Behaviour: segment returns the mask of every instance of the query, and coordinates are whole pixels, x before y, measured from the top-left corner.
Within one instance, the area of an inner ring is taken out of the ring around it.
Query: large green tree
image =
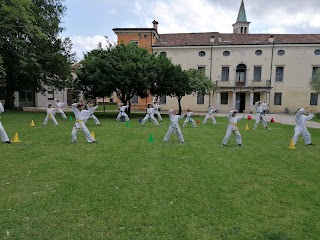
[[[61,89],[66,85],[66,80],[70,75],[70,70],[69,68],[74,56],[71,51],[71,40],[59,38],[59,34],[64,30],[60,27],[62,17],[65,11],[63,0],[4,0],[0,2],[0,54],[3,59],[3,66],[6,72],[6,80],[4,85],[5,91],[6,107],[12,108],[14,99],[12,92],[22,90],[45,91],[45,86],[52,86]]]

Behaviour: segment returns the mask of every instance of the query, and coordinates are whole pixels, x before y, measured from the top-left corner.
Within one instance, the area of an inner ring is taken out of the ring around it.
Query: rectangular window
[[[283,79],[284,67],[276,67],[276,79],[274,80],[279,81],[283,81]]]
[[[131,98],[131,103],[136,104],[138,103],[138,97],[139,96],[135,95]]]
[[[197,94],[197,104],[204,104],[204,95],[202,94]]]
[[[253,98],[253,104],[254,104],[258,101],[260,101],[260,93],[256,93],[255,91]]]
[[[198,66],[198,71],[204,71],[205,73],[205,66]]]
[[[320,69],[320,67],[313,67],[312,70],[312,77],[313,77],[318,69]]]
[[[310,105],[318,105],[318,93],[311,93],[310,100]]]
[[[47,93],[48,100],[54,100],[54,90],[53,89],[49,89],[48,88]]]
[[[221,104],[228,104],[228,92],[221,92]]]
[[[132,40],[131,42],[130,40],[130,44],[135,44],[133,45],[139,46],[139,41]]]
[[[260,66],[255,66],[254,68],[254,72],[253,81],[261,81],[261,73],[262,67]]]
[[[162,104],[166,104],[166,95],[162,95],[160,98],[161,105]]]
[[[282,93],[275,93],[274,96],[274,105],[281,105],[282,103]]]
[[[229,81],[229,67],[222,67],[221,80],[222,81]]]

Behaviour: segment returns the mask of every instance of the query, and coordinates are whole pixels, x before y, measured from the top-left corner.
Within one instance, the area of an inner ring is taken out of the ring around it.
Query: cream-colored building
[[[311,90],[309,84],[313,73],[320,65],[320,34],[250,34],[249,29],[250,24],[247,20],[243,1],[242,0],[237,20],[233,27],[233,33],[206,32],[202,33],[182,33],[153,35],[159,39],[152,45],[152,53],[165,54],[175,64],[180,64],[183,69],[194,68],[205,71],[207,76],[218,86],[215,91],[208,95],[204,96],[193,94],[182,98],[182,109],[190,108],[199,111],[206,111],[208,106],[216,106],[220,112],[226,112],[232,109],[249,112],[254,111],[254,103],[259,100],[265,101],[269,104],[271,112],[284,112],[287,107],[292,113],[300,107],[309,106],[316,111],[320,111],[318,95]],[[177,99],[166,96],[162,110],[177,107]],[[139,29],[132,29],[116,29],[115,33],[135,32],[139,32]],[[157,31],[157,23],[149,30]]]

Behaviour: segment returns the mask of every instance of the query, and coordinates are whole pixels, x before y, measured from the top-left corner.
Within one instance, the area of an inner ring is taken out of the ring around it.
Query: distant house
[[[200,33],[188,33],[158,34],[157,29],[158,22],[153,21],[153,28],[113,28],[118,37],[118,42],[128,43],[133,42],[140,46],[147,48],[151,53],[164,54],[175,64],[180,64],[183,69],[193,68],[204,71],[209,78],[216,84],[217,89],[206,96],[196,94],[185,96],[182,100],[182,109],[190,108],[199,111],[205,111],[209,105],[215,106],[221,111],[225,112],[231,109],[236,109],[249,112],[254,111],[254,103],[259,100],[266,101],[270,106],[270,112],[281,112],[288,108],[292,111],[309,104],[315,111],[320,111],[318,94],[310,89],[309,82],[316,69],[320,68],[320,34],[251,34],[249,30],[250,22],[247,21],[244,4],[242,0],[236,22],[233,26],[233,33],[206,32]],[[163,109],[168,109],[177,106],[177,100],[163,95]],[[144,100],[138,99],[138,104]]]

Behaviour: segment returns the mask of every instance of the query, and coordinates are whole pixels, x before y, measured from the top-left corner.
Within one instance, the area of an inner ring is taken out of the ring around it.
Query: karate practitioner
[[[89,118],[93,119],[96,125],[97,125],[101,126],[100,122],[97,117],[93,114],[98,107],[98,105],[94,106],[93,107],[93,103],[89,103],[88,105],[87,103],[87,109],[90,113],[90,117]]]
[[[210,106],[208,109],[208,113],[207,113],[205,118],[203,122],[204,125],[206,123],[208,118],[211,118],[214,125],[215,123],[216,125],[216,120],[214,116],[213,117],[213,112],[217,110],[216,109]]]
[[[256,121],[253,128],[254,131],[257,127],[260,121],[261,121],[261,122],[265,128],[269,129],[267,130],[272,130],[272,129],[268,127],[266,120],[264,118],[264,114],[262,104],[264,102],[260,101],[258,101],[255,103],[256,109]]]
[[[166,134],[163,140],[163,142],[168,142],[172,133],[176,133],[178,138],[180,142],[184,144],[185,142],[180,128],[178,123],[179,119],[183,118],[185,114],[180,115],[176,115],[176,110],[174,109],[173,109],[169,110],[170,125]]]
[[[183,126],[184,128],[187,123],[191,123],[194,128],[196,128],[196,124],[194,120],[192,118],[192,114],[195,113],[190,111],[192,110],[188,109],[187,110],[187,115],[185,120],[183,124]]]
[[[58,127],[58,123],[55,117],[57,109],[56,111],[56,109],[51,107],[52,106],[49,102],[49,104],[47,104],[47,109],[46,107],[47,114],[44,120],[42,125],[45,126],[47,125],[49,119],[51,119],[56,127],[57,125]]]
[[[121,117],[124,117],[126,121],[129,121],[129,118],[125,111],[128,106],[123,106],[122,102],[120,105],[119,103],[119,113],[116,119],[116,121],[119,121]]]
[[[10,144],[11,143],[7,135],[6,131],[5,131],[3,126],[0,120],[0,133],[2,142]],[[4,112],[4,109],[2,104],[0,101],[0,114]],[[1,120],[1,116],[0,118]]]
[[[151,102],[153,103],[154,113],[155,114],[157,115],[159,121],[160,121],[161,123],[162,119],[159,109],[161,108],[161,101],[160,103],[156,101]]]
[[[146,115],[142,121],[141,126],[143,126],[144,125],[146,121],[150,119],[156,126],[160,127],[160,126],[157,120],[155,119],[154,114],[155,110],[150,103],[149,105],[148,103],[148,108],[146,110],[147,114],[146,112]]]
[[[64,120],[68,119],[67,118],[67,117],[63,110],[62,111],[62,107],[66,106],[65,105],[65,103],[61,102],[57,99],[55,99],[56,110],[58,110],[55,112],[60,113]]]
[[[83,132],[85,136],[87,141],[90,143],[96,143],[93,137],[86,126],[85,123],[90,116],[90,111],[86,110],[83,110],[83,103],[73,103],[72,105],[72,109],[74,113],[76,120],[72,130],[71,137],[72,135],[72,143],[76,143],[77,141],[77,134],[79,130]]]
[[[225,146],[227,145],[229,138],[230,137],[232,133],[234,133],[236,137],[236,143],[240,146],[242,146],[242,142],[241,135],[238,129],[237,122],[242,119],[244,118],[245,112],[243,112],[243,115],[239,117],[236,117],[237,110],[231,110],[228,115],[228,119],[229,123],[227,129],[226,134],[223,140],[222,145]]]
[[[269,112],[268,111],[268,103],[267,105],[266,101],[263,101],[261,105],[262,107],[262,111],[265,116],[265,113]]]
[[[311,109],[309,116],[303,114],[308,107],[303,107],[305,108],[300,108],[297,112],[295,116],[296,125],[294,129],[294,135],[292,139],[294,143],[294,145],[296,145],[298,138],[298,137],[301,133],[304,138],[305,144],[306,145],[313,145],[311,139],[311,135],[307,129],[305,125],[306,123],[306,121],[311,120],[314,116]]]

